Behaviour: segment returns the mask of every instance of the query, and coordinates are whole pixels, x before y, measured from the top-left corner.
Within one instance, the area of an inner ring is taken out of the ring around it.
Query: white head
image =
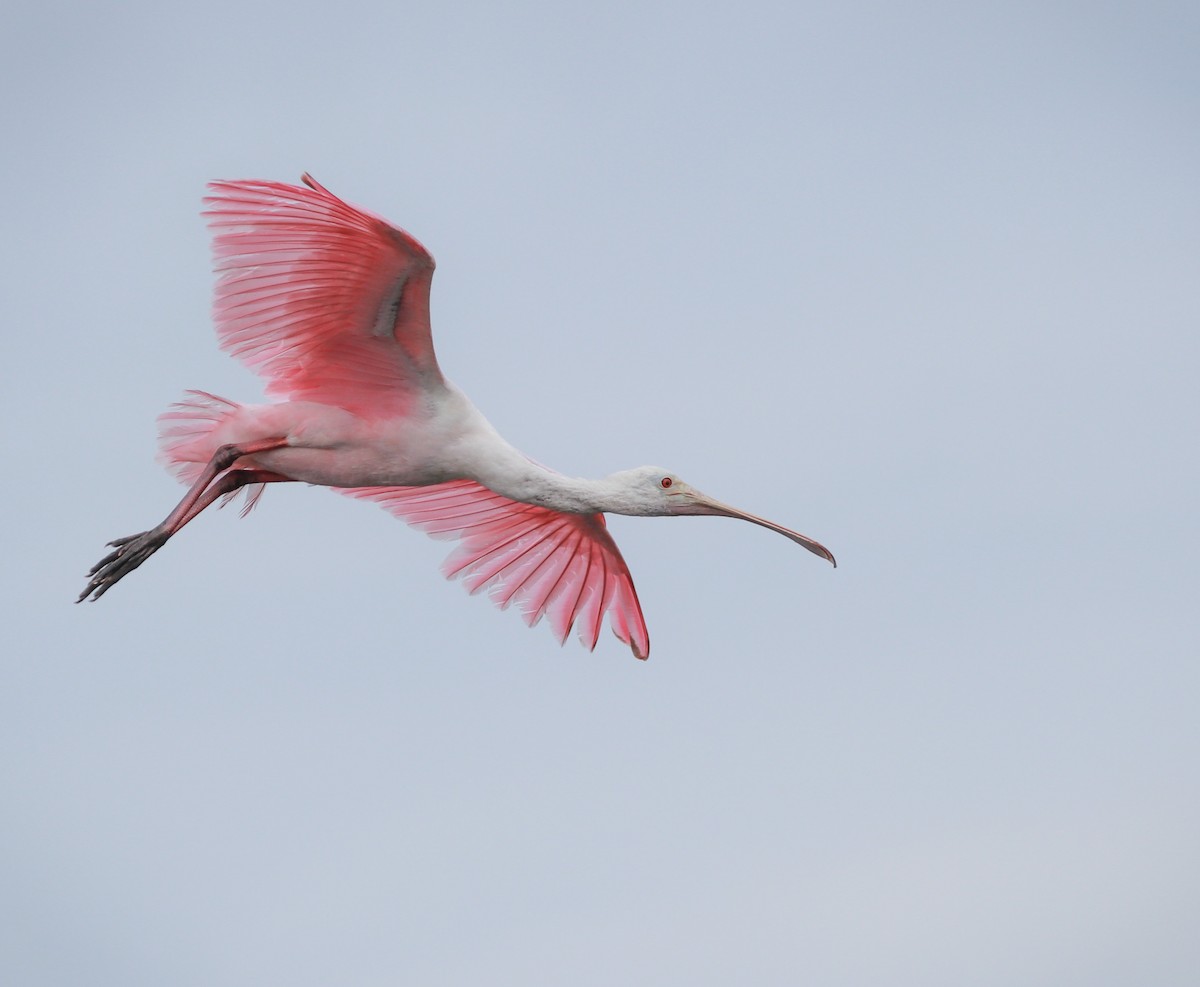
[[[711,515],[738,518],[767,528],[783,535],[837,566],[834,557],[830,551],[811,538],[762,518],[734,508],[705,495],[668,470],[651,465],[612,474],[604,482],[609,488],[604,511],[635,516]]]

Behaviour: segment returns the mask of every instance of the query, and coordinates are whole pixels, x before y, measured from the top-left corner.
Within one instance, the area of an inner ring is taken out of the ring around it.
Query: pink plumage
[[[217,273],[214,318],[221,347],[264,376],[275,405],[245,405],[194,390],[160,416],[160,456],[190,490],[162,523],[145,532],[109,543],[115,548],[89,571],[90,580],[79,599],[98,599],[209,505],[244,488],[249,511],[268,483],[300,481],[333,487],[350,496],[372,500],[429,535],[460,541],[442,570],[475,593],[485,590],[502,609],[515,603],[531,626],[546,619],[561,642],[576,628],[584,646],[595,648],[606,615],[613,633],[641,659],[649,655],[648,633],[630,572],[606,526],[604,512],[643,516],[716,515],[739,518],[773,530],[832,562],[829,551],[806,536],[712,499],[661,468],[643,467],[596,480],[565,477],[532,461],[508,444],[464,395],[441,375],[432,344],[428,307],[434,260],[418,241],[375,215],[346,204],[305,174],[303,187],[263,181],[213,182],[205,202]]]
[[[502,609],[516,602],[530,627],[546,616],[561,644],[579,621],[578,639],[590,650],[597,645],[604,613],[609,613],[613,633],[641,659],[649,655],[649,638],[631,574],[608,530],[602,514],[568,514],[510,500],[470,480],[458,480],[427,487],[365,488],[346,489],[343,493],[377,502],[399,518],[437,538],[460,538],[460,545],[442,567],[447,578],[461,577],[471,594],[486,589]]]
[[[217,280],[214,315],[221,347],[269,379],[267,394],[330,404],[374,417],[408,412],[407,402],[422,377],[441,381],[430,334],[428,298],[435,261],[418,241],[380,219],[344,203],[306,176],[309,188],[269,182],[212,182],[204,214],[212,231]]]

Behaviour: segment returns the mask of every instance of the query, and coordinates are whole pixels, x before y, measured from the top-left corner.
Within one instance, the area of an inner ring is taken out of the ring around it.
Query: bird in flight
[[[667,470],[648,465],[595,480],[566,477],[534,462],[510,445],[439,369],[431,338],[429,300],[434,259],[414,237],[372,214],[343,202],[305,173],[302,186],[265,181],[213,181],[205,201],[217,273],[214,315],[221,348],[264,376],[273,404],[245,405],[194,390],[159,417],[160,457],[189,489],[164,521],[144,532],[110,541],[111,550],[88,573],[89,581],[77,601],[98,599],[211,504],[244,489],[248,512],[268,484],[301,480],[373,502],[434,537],[459,540],[442,569],[447,578],[461,577],[471,593],[486,589],[501,609],[515,603],[530,626],[546,618],[562,644],[575,626],[582,644],[594,650],[605,615],[614,634],[641,660],[649,656],[649,636],[631,574],[605,523],[604,513],[638,516],[711,515],[738,518],[777,532],[837,566],[832,553],[811,538],[708,497]]]

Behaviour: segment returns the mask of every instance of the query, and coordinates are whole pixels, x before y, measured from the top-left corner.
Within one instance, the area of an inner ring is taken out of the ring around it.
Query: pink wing
[[[442,566],[447,579],[461,576],[472,595],[486,588],[502,610],[517,601],[529,627],[547,617],[561,644],[578,621],[580,641],[590,650],[595,648],[605,613],[616,637],[630,646],[636,658],[645,659],[649,651],[648,633],[629,569],[608,531],[602,514],[583,515],[563,513],[510,500],[470,480],[457,480],[426,487],[387,487],[341,488],[337,492],[374,501],[410,524],[438,538],[459,538],[462,542]]]
[[[378,217],[344,203],[305,174],[306,187],[263,181],[220,181],[211,183],[204,214],[214,234],[213,251],[218,274],[214,312],[221,347],[269,379],[268,394],[333,404],[367,416],[403,415],[424,382],[442,382],[430,337],[429,292],[435,262],[418,241]]]

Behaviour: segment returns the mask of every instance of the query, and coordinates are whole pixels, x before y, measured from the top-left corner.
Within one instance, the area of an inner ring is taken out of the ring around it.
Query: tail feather
[[[183,483],[188,485],[196,481],[220,444],[214,434],[215,430],[242,407],[238,403],[204,391],[187,390],[182,397],[158,417],[158,461]],[[223,497],[222,507],[241,492],[245,493],[245,502],[240,515],[245,516],[257,503],[265,488],[265,484],[251,484]]]

